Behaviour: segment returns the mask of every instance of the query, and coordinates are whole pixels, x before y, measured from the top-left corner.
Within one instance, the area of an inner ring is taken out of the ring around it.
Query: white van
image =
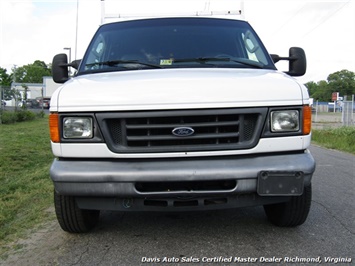
[[[55,208],[59,223],[65,231],[78,233],[88,231],[98,223],[100,210],[135,211],[193,211],[263,205],[268,219],[277,226],[298,226],[306,220],[311,204],[311,181],[316,163],[308,150],[311,140],[311,112],[309,96],[306,87],[290,76],[302,76],[306,70],[306,60],[304,50],[296,47],[290,48],[289,57],[270,55],[253,29],[247,22],[235,19],[207,17],[163,17],[116,22],[100,26],[88,47],[83,59],[68,64],[66,54],[56,55],[53,60],[53,80],[63,84],[52,96],[50,107],[50,127],[52,148],[55,158],[50,171],[55,189]],[[280,60],[289,60],[289,71],[285,73],[278,71],[273,63]],[[77,68],[77,73],[73,78],[68,78],[68,65]]]

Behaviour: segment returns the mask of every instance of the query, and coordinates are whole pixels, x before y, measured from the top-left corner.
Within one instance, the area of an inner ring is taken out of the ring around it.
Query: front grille
[[[113,152],[166,152],[220,150],[225,149],[243,149],[250,148],[256,145],[267,112],[267,108],[248,108],[246,109],[233,109],[170,111],[152,112],[116,113],[101,113],[96,115],[108,146]],[[182,128],[189,131],[190,135],[175,136],[172,132],[178,128]]]

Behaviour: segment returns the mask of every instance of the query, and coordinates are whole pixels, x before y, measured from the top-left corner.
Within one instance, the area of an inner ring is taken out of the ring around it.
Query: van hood
[[[299,105],[304,104],[303,97],[308,95],[306,89],[294,79],[283,73],[275,70],[245,69],[176,69],[142,70],[101,73],[78,76],[73,78],[61,86],[52,96],[51,111],[56,112],[111,111],[149,110],[204,108],[222,108]]]

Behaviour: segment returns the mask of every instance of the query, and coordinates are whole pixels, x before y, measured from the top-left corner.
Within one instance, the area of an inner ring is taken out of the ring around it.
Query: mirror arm
[[[281,60],[293,61],[297,60],[297,57],[281,57],[275,54],[270,54],[271,57],[274,63],[276,63],[280,61]]]
[[[57,66],[64,67],[72,67],[77,70],[80,64],[81,60],[80,59],[78,60],[73,61],[70,63],[64,64],[60,64]]]

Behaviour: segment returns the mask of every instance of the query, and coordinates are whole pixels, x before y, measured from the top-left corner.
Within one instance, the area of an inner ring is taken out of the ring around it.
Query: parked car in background
[[[50,107],[50,102],[51,98],[49,97],[37,97],[36,100],[38,101],[40,109],[41,107],[42,109],[42,107],[46,109],[49,109]]]
[[[39,108],[39,101],[36,99],[28,99],[27,98],[26,103],[27,108]]]
[[[51,98],[49,97],[44,97],[43,100],[43,104],[42,102],[43,108],[48,109],[50,108],[50,102]]]
[[[329,102],[328,105],[328,112],[340,112],[342,111],[342,102],[337,102],[335,106],[335,111],[334,110],[334,102]]]

